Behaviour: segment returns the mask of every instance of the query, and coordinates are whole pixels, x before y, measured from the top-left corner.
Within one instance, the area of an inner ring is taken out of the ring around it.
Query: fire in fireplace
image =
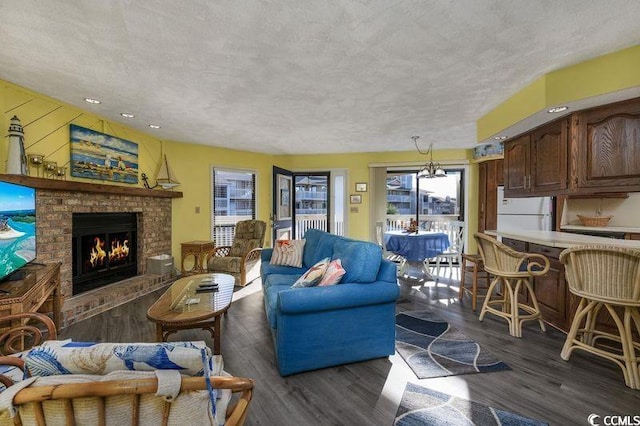
[[[136,275],[137,271],[136,242],[137,218],[136,213],[82,213],[73,215],[72,220],[73,252],[73,295],[106,285]]]

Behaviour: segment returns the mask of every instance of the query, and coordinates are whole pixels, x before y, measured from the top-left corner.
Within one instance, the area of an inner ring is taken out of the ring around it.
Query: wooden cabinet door
[[[483,233],[486,229],[486,221],[487,189],[487,162],[482,162],[478,164],[479,168],[478,181],[478,232]]]
[[[528,134],[509,141],[505,142],[504,149],[504,188],[506,197],[513,197],[529,195],[529,188],[528,183],[530,167],[530,135]]]
[[[503,166],[502,168],[503,160],[501,159],[482,162],[479,165],[479,194],[478,217],[478,232],[483,232],[486,230],[495,230],[497,227],[497,188],[502,180]]]
[[[568,174],[568,119],[563,119],[549,124],[534,130],[531,135],[531,165],[529,185],[529,191],[538,195],[555,195],[567,188]]]
[[[613,104],[585,111],[578,114],[574,130],[577,134],[577,164],[573,165],[572,169],[577,175],[574,179],[574,183],[579,190],[590,190],[594,192],[621,191],[640,191],[640,99]]]

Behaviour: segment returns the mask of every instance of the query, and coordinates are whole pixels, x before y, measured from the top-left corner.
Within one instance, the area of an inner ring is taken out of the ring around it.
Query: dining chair
[[[443,260],[447,262],[449,267],[450,275],[451,276],[453,272],[453,260],[456,259],[460,268],[462,264],[462,260],[461,256],[464,250],[465,238],[465,223],[462,221],[450,221],[441,227],[441,232],[447,233],[450,244],[446,251],[439,254],[436,258],[436,276],[439,276],[440,272],[440,265]],[[463,273],[462,269],[460,269],[460,273]]]
[[[564,250],[560,256],[560,261],[565,265],[566,277],[570,292],[580,300],[564,345],[561,352],[562,359],[568,361],[573,351],[579,349],[612,361],[620,367],[623,373],[626,386],[635,389],[640,389],[640,343],[634,335],[640,335],[640,250],[594,245],[596,246],[578,246]],[[607,316],[616,324],[607,331],[599,322],[599,313],[601,318]]]
[[[475,233],[474,236],[486,271],[494,277],[490,284],[478,320],[483,321],[485,314],[491,313],[507,320],[510,334],[515,337],[522,337],[522,325],[525,321],[538,320],[542,331],[546,331],[542,316],[532,284],[533,278],[544,275],[549,271],[550,265],[549,259],[545,255],[518,252],[493,238],[481,233]],[[522,288],[527,293],[532,306],[519,302],[517,298]],[[524,315],[519,312],[525,311]]]

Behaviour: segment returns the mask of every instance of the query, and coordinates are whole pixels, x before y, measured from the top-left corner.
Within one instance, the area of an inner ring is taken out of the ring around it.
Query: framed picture
[[[355,191],[358,192],[367,192],[367,183],[360,182],[355,184]]]
[[[70,165],[71,176],[93,179],[107,180],[134,184],[138,184],[138,144],[123,139],[71,124],[70,129],[71,160]]]
[[[292,205],[291,207],[292,185],[292,177],[284,175],[278,175],[278,183],[277,187],[278,193],[277,220],[286,220],[291,219]]]
[[[351,194],[350,197],[350,203],[353,204],[361,204],[362,202],[362,196],[359,194]]]

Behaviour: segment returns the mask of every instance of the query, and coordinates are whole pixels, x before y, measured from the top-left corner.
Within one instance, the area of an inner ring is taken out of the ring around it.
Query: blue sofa
[[[306,231],[302,268],[270,264],[272,249],[262,249],[261,275],[264,292],[264,303],[268,322],[272,333],[279,372],[283,376],[305,371],[387,356],[395,353],[395,302],[399,294],[395,264],[383,259],[380,247],[373,243],[345,238],[314,229]],[[325,287],[291,288],[292,284],[315,263],[327,257],[340,259],[346,272],[339,284]]]

